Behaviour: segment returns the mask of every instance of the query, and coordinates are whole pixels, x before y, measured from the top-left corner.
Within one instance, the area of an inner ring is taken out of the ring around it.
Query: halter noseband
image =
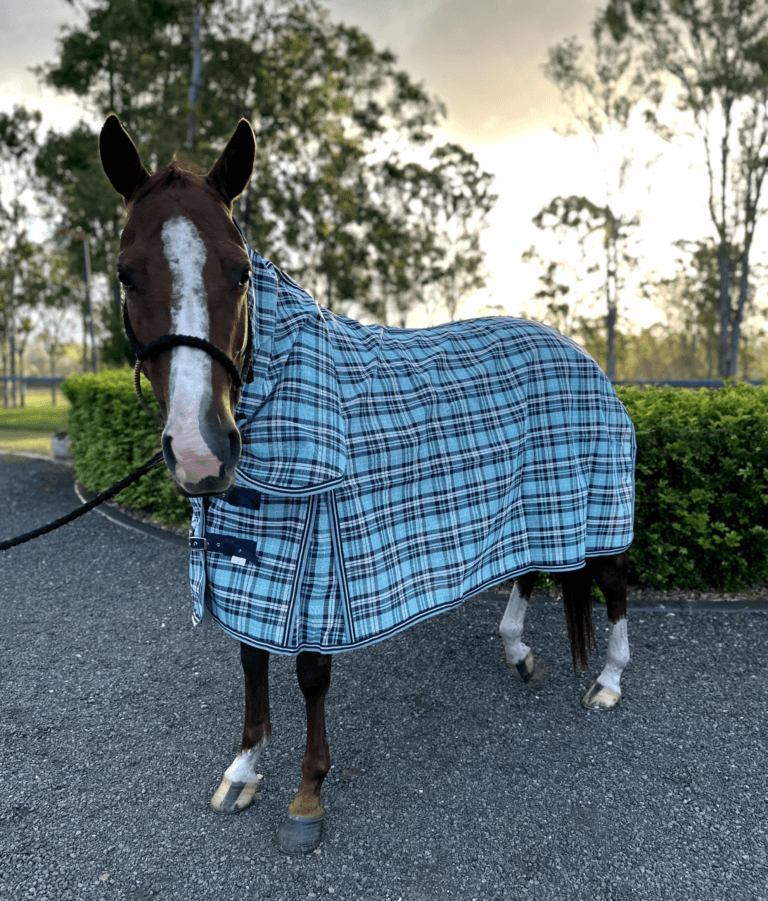
[[[250,318],[250,309],[247,303],[247,345],[242,369],[238,370],[234,362],[229,356],[207,340],[199,337],[173,334],[163,335],[144,345],[139,344],[130,322],[125,297],[121,301],[125,333],[137,360],[134,369],[134,388],[137,396],[145,411],[154,416],[143,397],[140,384],[140,375],[142,362],[154,353],[178,346],[189,346],[205,351],[227,370],[238,393],[238,397],[243,384],[252,382],[254,377],[252,362],[253,340]]]

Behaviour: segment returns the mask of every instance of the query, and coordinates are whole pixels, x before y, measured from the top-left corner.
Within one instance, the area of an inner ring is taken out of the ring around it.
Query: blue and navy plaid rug
[[[191,553],[190,573],[197,623],[210,614],[231,635],[272,652],[294,654],[304,650],[336,652],[374,643],[428,617],[457,606],[483,589],[530,570],[571,570],[583,567],[586,557],[622,552],[631,544],[633,533],[635,444],[633,424],[606,377],[585,350],[545,325],[511,318],[484,318],[417,330],[366,326],[325,310],[279,270],[248,247],[253,267],[250,296],[254,342],[254,382],[246,386],[235,415],[244,443],[235,487],[224,497],[193,501],[192,534],[208,538],[208,550]]]

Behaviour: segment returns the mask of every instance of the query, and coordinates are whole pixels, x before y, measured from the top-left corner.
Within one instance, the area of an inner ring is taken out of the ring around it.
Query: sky
[[[494,192],[500,195],[483,238],[488,276],[488,287],[467,300],[458,313],[463,318],[497,308],[518,316],[524,306],[531,312],[538,271],[535,265],[521,263],[521,254],[534,243],[542,246],[542,236],[530,220],[556,195],[581,194],[601,202],[603,186],[599,160],[590,142],[582,138],[561,138],[552,129],[567,118],[557,92],[540,71],[549,47],[574,34],[588,41],[590,23],[600,3],[591,0],[408,0],[325,0],[333,18],[357,26],[370,35],[378,47],[393,50],[402,68],[447,104],[446,139],[458,141],[475,154],[484,170],[495,174]],[[86,116],[74,96],[60,95],[40,86],[29,68],[54,58],[61,25],[83,21],[76,7],[62,0],[12,0],[0,5],[0,109],[9,110],[20,101],[43,112],[44,124],[62,131]],[[648,268],[670,270],[675,257],[670,244],[680,237],[696,239],[713,233],[704,203],[706,188],[696,146],[667,151],[649,174],[640,173],[631,200],[643,213],[641,252]],[[620,314],[640,327],[649,324],[660,316],[651,303],[634,299],[628,292],[620,301]],[[637,134],[639,145],[650,153],[651,144],[645,134]],[[409,320],[409,325],[431,324]]]

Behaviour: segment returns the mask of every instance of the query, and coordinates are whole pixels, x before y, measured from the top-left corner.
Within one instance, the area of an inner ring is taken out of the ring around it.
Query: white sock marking
[[[524,620],[528,602],[522,598],[519,592],[517,583],[515,583],[506,609],[499,628],[505,647],[507,658],[511,664],[515,665],[523,660],[531,649],[520,640],[523,630]]]
[[[263,777],[257,771],[257,765],[262,749],[266,744],[266,740],[262,740],[256,747],[240,752],[232,763],[225,772],[224,777],[232,782],[237,783],[258,782]]]
[[[606,664],[598,679],[600,684],[620,694],[620,679],[623,671],[630,659],[629,647],[627,633],[627,619],[624,617],[613,625],[609,639]]]
[[[202,436],[199,423],[201,411],[211,403],[211,358],[205,351],[183,346],[173,347],[169,383],[169,413],[165,433],[172,438],[174,455],[177,461],[176,477],[180,483],[187,481],[195,482],[209,475],[218,475],[219,463]],[[181,215],[165,221],[162,230],[163,249],[172,275],[172,312],[171,333],[209,339],[209,319],[203,272],[207,254],[204,242],[192,221]]]

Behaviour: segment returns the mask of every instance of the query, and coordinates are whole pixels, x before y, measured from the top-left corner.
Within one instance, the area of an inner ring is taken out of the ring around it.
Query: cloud
[[[452,128],[461,137],[477,142],[498,142],[549,125],[562,114],[557,92],[540,71],[548,48],[563,38],[587,29],[597,7],[597,2],[575,3],[571,0],[441,0],[421,23],[409,55],[418,58],[429,87],[442,96],[448,104]]]
[[[456,139],[474,144],[496,143],[552,126],[562,115],[557,93],[540,71],[548,47],[572,33],[585,32],[598,6],[598,0],[391,0],[374,4],[367,0],[326,0],[333,18],[359,25],[371,36],[378,47],[391,47],[399,57],[400,65],[448,104],[450,132]],[[81,106],[72,95],[61,96],[39,85],[27,67],[56,58],[56,41],[63,23],[82,24],[83,14],[59,0],[30,0],[26,3],[0,4],[0,108],[9,108],[20,100],[34,107],[41,106],[57,126],[63,126]]]
[[[43,110],[45,125],[65,129],[83,115],[81,104],[70,94],[60,94],[40,84],[29,68],[54,60],[57,55],[57,40],[61,35],[62,24],[78,24],[84,17],[59,0],[29,0],[29,2],[0,4],[0,110],[9,111],[17,104],[25,104],[28,108]]]

